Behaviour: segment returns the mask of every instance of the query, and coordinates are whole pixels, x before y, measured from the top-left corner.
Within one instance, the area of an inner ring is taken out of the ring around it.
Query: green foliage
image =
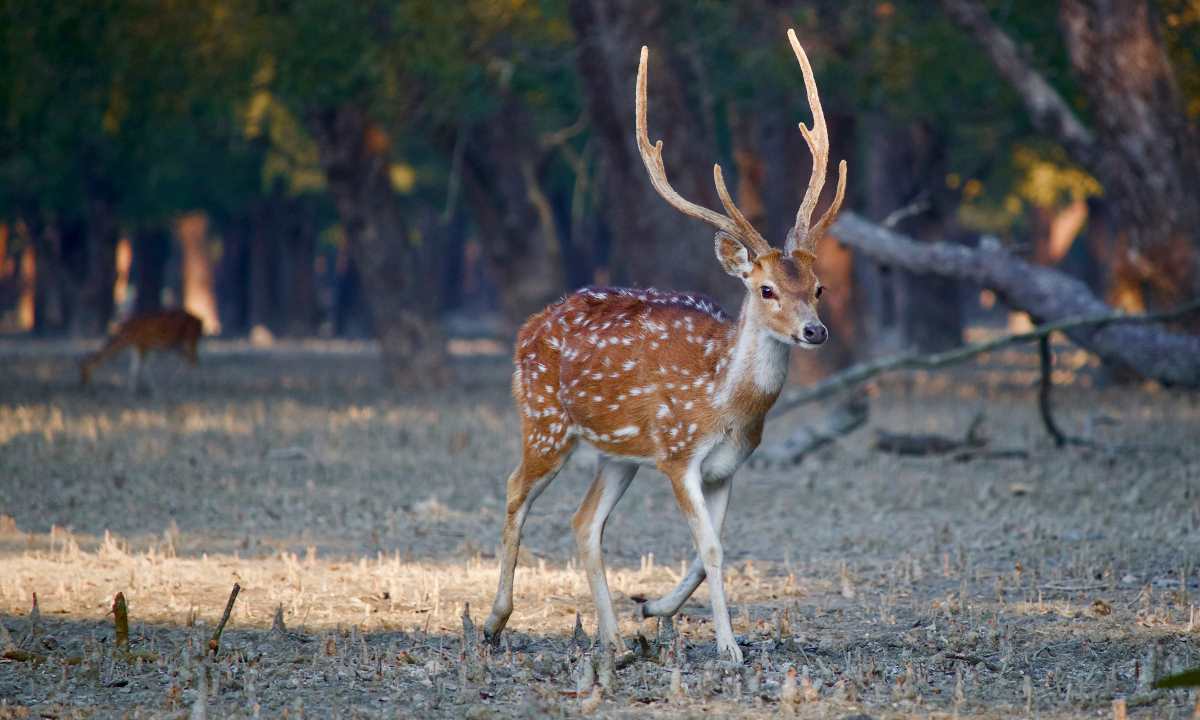
[[[324,178],[311,128],[314,115],[350,103],[362,108],[387,135],[397,169],[413,182],[404,201],[440,206],[445,202],[455,144],[485,126],[503,125],[507,108],[520,107],[534,124],[532,140],[586,118],[574,62],[575,44],[564,0],[365,0],[357,3],[334,0],[106,0],[47,3],[30,0],[0,1],[0,218],[78,215],[98,195],[115,205],[126,223],[152,222],[198,207],[219,215],[239,213],[280,182],[291,194],[324,192]],[[946,20],[938,4],[914,0],[818,2],[782,9],[772,3],[672,0],[655,8],[651,42],[670,43],[693,107],[700,107],[728,155],[730,112],[779,112],[796,121],[809,119],[797,69],[783,39],[783,28],[794,25],[809,48],[829,113],[902,125],[918,122],[943,141],[948,175],[935,190],[960,194],[968,215],[997,232],[1020,225],[1019,205],[1087,186],[1055,145],[1031,129],[1024,108],[969,37]],[[994,0],[993,16],[1085,117],[1088,111],[1073,83],[1054,10],[1036,0]],[[1193,0],[1158,0],[1164,31],[1193,120],[1200,116],[1200,6]],[[586,151],[590,129],[585,126],[564,148],[528,147],[524,154],[539,159],[538,174],[551,193],[570,194],[577,173],[590,171]]]
[[[103,197],[131,221],[160,219],[196,206],[216,209],[237,201],[254,158],[237,142],[229,106],[246,88],[228,80],[243,71],[243,58],[226,53],[225,35],[235,31],[222,4],[213,0],[162,2],[46,3],[11,0],[3,5],[5,114],[0,153],[0,183],[11,190],[0,201],[0,212],[36,216],[69,216],[80,213],[94,197]]]

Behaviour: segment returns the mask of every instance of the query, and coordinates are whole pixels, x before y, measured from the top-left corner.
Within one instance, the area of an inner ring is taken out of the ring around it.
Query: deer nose
[[[809,323],[803,329],[803,337],[805,341],[811,344],[818,345],[823,344],[828,338],[828,332],[825,326],[819,323]]]

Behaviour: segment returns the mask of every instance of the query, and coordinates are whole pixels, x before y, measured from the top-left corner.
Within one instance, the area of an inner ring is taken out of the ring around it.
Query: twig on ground
[[[218,654],[221,636],[232,612],[237,597],[240,590],[240,585],[236,582],[233,587],[226,605],[223,615],[214,632],[209,642],[209,651],[214,656]]]
[[[17,662],[31,662],[36,664],[46,661],[46,656],[16,648],[11,648],[0,653],[0,658]]]
[[[992,672],[1001,672],[1000,666],[993,662],[978,656],[949,653],[945,654],[946,659],[963,661],[968,663],[981,665]]]
[[[114,642],[116,648],[120,650],[128,650],[129,640],[129,627],[126,601],[123,592],[117,592],[113,600],[112,612],[114,616],[114,627],[115,631]]]
[[[1095,590],[1106,589],[1110,587],[1110,583],[1100,583],[1080,585],[1065,585],[1050,583],[1039,586],[1039,589],[1044,590],[1063,592],[1081,592]]]
[[[952,455],[951,459],[957,462],[967,462],[980,459],[997,460],[1027,459],[1030,453],[1022,448],[1003,448],[987,449],[983,446],[966,448]]]
[[[903,455],[919,456],[944,454],[958,450],[984,447],[988,440],[980,434],[983,418],[983,413],[977,413],[963,438],[955,438],[934,434],[919,434],[893,433],[883,430],[878,431],[875,446],[877,450]]]

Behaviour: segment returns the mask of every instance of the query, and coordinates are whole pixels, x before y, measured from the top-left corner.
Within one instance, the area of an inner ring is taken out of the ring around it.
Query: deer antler
[[[789,29],[787,34],[795,55],[801,67],[807,92],[808,101],[813,114],[813,126],[811,130],[800,122],[799,128],[810,149],[813,159],[812,172],[805,195],[798,210],[795,223],[787,235],[785,251],[789,253],[799,250],[815,254],[816,245],[836,217],[844,197],[847,165],[845,160],[840,161],[838,184],[834,200],[815,226],[811,226],[811,220],[825,182],[829,152],[829,137],[815,80],[809,61],[793,30]]]
[[[724,215],[684,199],[668,182],[662,155],[662,141],[651,144],[647,132],[647,81],[648,47],[642,46],[636,86],[636,99],[635,103],[637,139],[639,150],[654,188],[670,205],[686,215],[704,221],[739,241],[756,255],[761,255],[771,251],[770,246],[763,237],[750,223],[735,205],[725,185],[719,163],[713,166],[715,188],[728,215]]]

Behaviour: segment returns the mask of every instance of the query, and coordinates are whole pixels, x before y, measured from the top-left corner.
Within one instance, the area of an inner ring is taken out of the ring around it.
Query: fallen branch
[[[1048,324],[1075,318],[1118,318],[1081,323],[1062,328],[1074,343],[1110,362],[1125,366],[1145,377],[1172,385],[1200,387],[1200,337],[1173,332],[1163,327],[1149,326],[1149,322],[1173,319],[1172,313],[1143,316],[1122,316],[1094,295],[1084,283],[1053,268],[1038,266],[1012,256],[995,241],[984,240],[977,248],[946,242],[919,242],[845,211],[830,230],[842,244],[882,264],[895,266],[910,271],[968,280],[993,290],[1009,307],[1026,312],[1038,322]]]
[[[977,656],[952,653],[948,653],[944,656],[950,660],[956,660],[975,665],[981,665],[990,671],[997,673],[1001,671],[1001,667],[995,663],[984,658]]]
[[[983,416],[981,412],[975,416],[962,439],[933,434],[892,433],[884,430],[878,430],[875,445],[876,450],[902,455],[913,456],[941,455],[960,450],[980,448],[986,445],[987,441],[980,431]]]
[[[46,661],[46,656],[16,648],[11,648],[0,652],[0,659],[8,660],[18,662],[30,662],[35,664],[39,664]]]
[[[828,414],[815,425],[806,425],[797,429],[787,438],[781,441],[760,447],[753,456],[752,465],[756,467],[767,465],[789,465],[797,463],[806,455],[842,436],[854,431],[866,423],[869,415],[869,406],[865,395],[859,393]]]
[[[861,385],[877,375],[898,370],[915,369],[937,369],[961,363],[980,355],[1003,347],[1042,339],[1055,332],[1067,332],[1082,328],[1094,328],[1117,324],[1141,324],[1170,321],[1200,310],[1200,298],[1168,311],[1138,315],[1130,315],[1116,312],[1068,318],[1046,323],[1026,332],[1005,335],[942,352],[923,355],[915,352],[904,353],[857,364],[813,385],[785,393],[772,411],[775,415],[783,414],[803,405]]]
[[[235,582],[225,608],[223,615],[214,632],[209,642],[209,651],[214,656],[218,654],[222,634],[232,612],[237,597],[240,591],[240,585]]]

